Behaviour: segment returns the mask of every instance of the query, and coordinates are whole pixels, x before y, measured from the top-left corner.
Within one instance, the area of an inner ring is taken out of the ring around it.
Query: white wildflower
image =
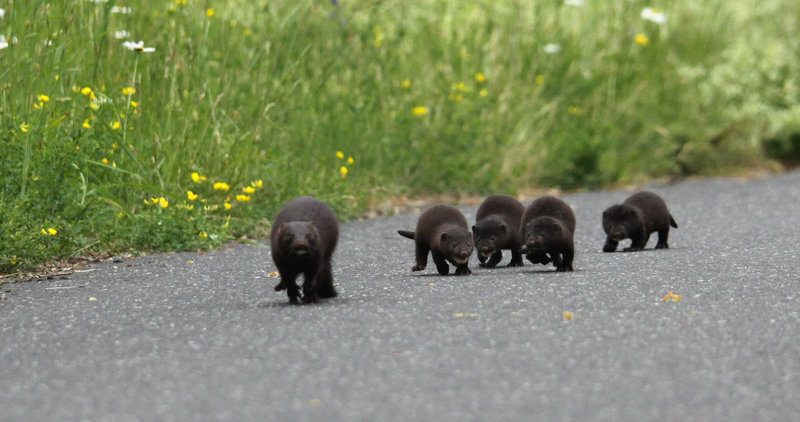
[[[5,14],[5,10],[2,8],[0,8],[0,18],[3,18]]]
[[[106,3],[109,1],[107,0],[89,0],[90,2],[95,3]]]
[[[154,52],[156,48],[152,47],[144,47],[144,42],[142,41],[136,42],[128,41],[123,42],[123,46],[128,49],[133,51],[150,52]]]
[[[133,10],[129,7],[127,7],[113,6],[111,9],[111,13],[130,14]]]
[[[0,35],[0,50],[7,48],[9,46],[9,40],[10,42],[12,44],[16,44],[19,42],[18,41],[17,37],[12,37],[10,40],[5,37],[4,35]]]
[[[584,0],[566,0],[564,1],[565,5],[578,6],[583,6],[584,4]]]
[[[665,13],[656,8],[647,7],[642,10],[640,15],[642,19],[648,20],[653,22],[659,25],[663,25],[667,22],[667,17]]]
[[[562,48],[559,44],[555,44],[551,43],[550,44],[546,44],[544,47],[544,52],[548,54],[552,54],[559,53],[562,49]]]
[[[119,39],[123,39],[128,38],[130,37],[130,33],[128,31],[124,30],[118,30],[120,31],[116,31],[112,34],[114,38]]]

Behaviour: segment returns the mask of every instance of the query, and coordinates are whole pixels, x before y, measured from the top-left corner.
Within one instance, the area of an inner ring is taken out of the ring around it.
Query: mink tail
[[[411,239],[415,239],[415,232],[404,230],[400,230],[396,231],[402,236]]]
[[[670,220],[670,225],[675,228],[678,228],[678,224],[677,224],[674,219],[671,215],[669,216]]]

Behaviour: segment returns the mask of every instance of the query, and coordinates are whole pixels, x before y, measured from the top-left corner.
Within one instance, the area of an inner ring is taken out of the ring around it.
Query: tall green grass
[[[365,2],[347,1],[148,1],[1,1],[0,33],[8,44],[0,53],[0,273],[26,270],[50,258],[81,254],[88,250],[163,250],[211,248],[236,235],[263,236],[269,228],[268,219],[292,196],[311,193],[332,204],[342,218],[354,217],[374,203],[394,195],[449,191],[508,192],[533,186],[584,188],[683,174],[714,174],[767,163],[766,154],[797,156],[800,123],[800,3],[779,0],[586,2],[578,7],[559,1],[438,0]],[[641,18],[642,8],[655,6],[668,16],[664,25]],[[122,42],[141,40],[155,52],[129,51]],[[222,181],[230,190],[214,189]]]

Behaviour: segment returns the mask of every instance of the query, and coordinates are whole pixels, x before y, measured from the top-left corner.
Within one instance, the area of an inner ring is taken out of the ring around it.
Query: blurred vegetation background
[[[536,1],[484,0],[353,1],[349,0],[163,0],[0,0],[0,273],[14,274],[50,260],[98,251],[153,251],[212,248],[235,236],[263,237],[269,231],[269,220],[284,202],[300,194],[314,195],[330,203],[344,220],[396,195],[419,195],[443,192],[510,193],[535,187],[577,189],[634,183],[657,177],[729,174],[754,167],[774,169],[800,161],[800,2],[785,0]]]

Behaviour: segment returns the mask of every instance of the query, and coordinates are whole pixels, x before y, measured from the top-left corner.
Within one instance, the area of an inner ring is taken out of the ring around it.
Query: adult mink
[[[338,240],[338,225],[334,212],[323,202],[310,196],[302,196],[291,201],[282,208],[275,218],[271,235],[271,251],[273,260],[279,271],[281,280],[274,288],[277,292],[286,288],[290,303],[298,303],[301,294],[295,281],[299,275],[303,273],[302,300],[307,303],[317,302],[321,298],[331,298],[337,295],[333,282],[331,263],[331,258]]]
[[[468,264],[468,260],[474,249],[472,236],[469,232],[467,221],[463,215],[457,208],[446,205],[435,205],[422,213],[419,218],[414,232],[403,230],[398,230],[399,235],[415,240],[416,265],[412,267],[412,271],[423,271],[427,265],[429,251],[440,275],[445,275],[449,273],[448,261],[455,266],[455,275],[462,275],[471,274]]]
[[[502,249],[511,250],[512,257],[508,267],[523,266],[522,256],[520,250],[522,246],[519,230],[521,218],[525,208],[517,199],[509,195],[491,195],[485,199],[478,209],[476,216],[476,223],[472,228],[474,243],[480,263],[479,267],[494,267],[502,260]]]
[[[574,233],[576,222],[574,214],[570,206],[560,199],[552,196],[543,196],[533,201],[526,209],[522,217],[520,231],[524,244],[523,248],[527,259],[533,263],[547,264],[552,261],[558,272],[573,271],[574,247]]]
[[[639,251],[645,248],[650,236],[653,232],[658,232],[658,241],[654,249],[668,249],[668,238],[670,227],[678,228],[677,224],[669,212],[663,199],[655,193],[647,191],[642,191],[634,194],[628,198],[621,204],[614,205],[608,208],[603,212],[602,221],[603,228],[607,236],[603,249],[604,252],[612,252],[616,250],[619,242],[625,239],[631,239],[631,245],[623,250],[628,251]]]

